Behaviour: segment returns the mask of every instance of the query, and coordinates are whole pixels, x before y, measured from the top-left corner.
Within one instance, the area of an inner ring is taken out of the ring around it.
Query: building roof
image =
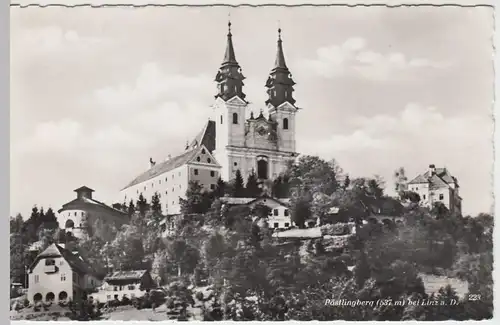
[[[291,200],[287,198],[283,199],[279,199],[267,196],[261,196],[263,197],[254,198],[250,198],[228,197],[221,197],[220,200],[223,203],[230,205],[247,205],[252,204],[261,200],[266,199],[272,200],[283,206],[289,206]]]
[[[161,163],[155,165],[151,168],[137,177],[125,187],[123,189],[136,185],[170,171],[183,165],[190,161],[197,153],[199,148],[191,148],[179,155]]]
[[[95,274],[95,272],[90,265],[86,263],[79,257],[70,251],[57,244],[53,243],[37,256],[35,260],[30,267],[30,271],[34,270],[33,269],[41,259],[49,258],[63,257],[70,266],[72,270],[80,273],[91,274]]]
[[[214,121],[209,120],[204,126],[200,133],[199,133],[191,143],[189,147],[190,149],[194,149],[198,146],[203,145],[207,148],[208,151],[212,153],[215,149],[216,137],[216,126]]]
[[[86,186],[82,186],[74,190],[74,192],[95,192],[94,190]]]
[[[132,270],[128,271],[116,271],[105,277],[104,281],[123,280],[139,280],[146,274],[147,270]]]
[[[90,205],[96,207],[96,206],[100,208],[104,209],[112,213],[125,216],[126,215],[128,215],[122,211],[116,209],[101,202],[94,199],[89,198],[85,197],[79,197],[63,205],[61,209],[58,210],[58,214],[66,210],[71,210],[77,208],[81,208],[82,206],[86,206]]]
[[[456,178],[452,176],[446,168],[436,168],[435,173],[431,175],[429,170],[424,173],[419,175],[411,181],[410,180],[409,184],[430,184],[431,187],[437,188],[449,186],[451,184],[456,184],[458,187],[458,183]]]

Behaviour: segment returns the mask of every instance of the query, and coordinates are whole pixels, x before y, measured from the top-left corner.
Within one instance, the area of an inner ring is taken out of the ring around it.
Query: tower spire
[[[231,22],[229,19],[228,23],[228,27],[227,42],[226,49],[224,57],[223,64],[231,63],[233,64],[237,64],[237,62],[235,56],[234,48],[232,40],[231,26]]]
[[[239,65],[236,59],[232,38],[231,25],[232,25],[230,20],[228,20],[228,26],[227,43],[223,61],[215,78],[215,80],[218,84],[218,93],[214,96],[217,98],[219,97],[226,101],[236,96],[243,100],[244,100],[246,96],[243,92],[243,81],[245,78],[242,73]]]
[[[266,83],[268,98],[265,104],[270,104],[275,107],[277,107],[285,102],[288,102],[293,105],[295,104],[293,94],[295,82],[293,80],[290,72],[286,64],[283,50],[281,34],[281,29],[279,26],[278,31],[277,50],[274,67],[271,71]]]
[[[282,69],[288,69],[286,65],[282,44],[281,33],[281,28],[278,28],[278,35],[277,48],[277,52],[275,62],[275,69],[281,68]]]

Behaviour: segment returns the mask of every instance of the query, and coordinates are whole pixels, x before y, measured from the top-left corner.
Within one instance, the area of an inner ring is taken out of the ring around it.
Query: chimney
[[[149,163],[149,168],[153,168],[155,166],[155,162],[151,159],[153,158],[150,158]]]
[[[429,167],[429,177],[433,176],[436,172],[436,169],[434,164],[430,164]]]

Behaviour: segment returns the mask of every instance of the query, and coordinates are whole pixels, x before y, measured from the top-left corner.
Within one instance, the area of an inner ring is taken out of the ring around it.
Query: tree
[[[165,283],[167,275],[167,253],[164,251],[159,251],[155,253],[154,252],[154,257],[151,270],[151,275],[158,285],[161,285]]]
[[[236,170],[235,177],[232,182],[231,191],[231,196],[236,197],[244,197],[246,193],[245,192],[244,182],[240,169]]]
[[[189,214],[203,214],[208,212],[212,203],[209,196],[209,193],[203,191],[203,187],[196,181],[191,181],[188,186],[186,193],[186,199],[180,198],[181,212],[186,215]]]
[[[151,200],[151,210],[154,214],[156,216],[161,216],[162,214],[162,210],[160,198],[160,197],[158,193],[156,191]]]
[[[167,245],[167,253],[170,260],[174,262],[177,267],[178,275],[179,277],[183,274],[188,274],[192,273],[196,266],[198,262],[199,258],[199,251],[195,248],[187,244],[185,240],[181,239],[177,239]]]
[[[18,233],[12,233],[10,236],[10,278],[12,282],[16,282],[25,283],[24,277],[25,273],[25,269],[24,258],[26,248],[23,242],[22,234]]]
[[[145,216],[145,215],[149,208],[148,202],[147,201],[141,193],[139,196],[137,203],[137,207],[139,211],[140,215]]]
[[[48,209],[42,217],[42,215],[40,216],[42,223],[42,227],[50,229],[55,229],[59,228],[59,224],[56,216],[52,208],[48,208]]]
[[[132,225],[125,225],[113,241],[110,246],[111,263],[119,270],[126,270],[139,269],[143,267],[144,249],[142,241],[141,233],[137,227]]]
[[[128,207],[127,212],[129,217],[133,217],[132,216],[135,212],[135,206],[133,202],[133,200],[131,200]]]
[[[255,198],[261,195],[261,188],[259,188],[257,180],[257,176],[252,168],[252,172],[249,174],[246,185],[246,196]]]
[[[20,233],[23,231],[23,227],[24,221],[21,214],[17,214],[15,218],[10,217],[10,232],[11,234]]]
[[[287,175],[289,176],[290,187],[291,191],[296,191],[304,189],[309,189],[312,193],[321,192],[327,195],[333,194],[339,187],[339,181],[342,171],[334,159],[328,162],[316,156],[301,156],[296,162],[291,165],[287,171]]]
[[[305,228],[305,223],[311,216],[311,199],[308,194],[303,194],[298,197],[292,200],[291,205],[291,218],[294,223],[300,228]]]
[[[214,191],[214,196],[217,198],[223,197],[225,195],[226,189],[226,184],[222,179],[220,176],[217,181],[216,187]]]

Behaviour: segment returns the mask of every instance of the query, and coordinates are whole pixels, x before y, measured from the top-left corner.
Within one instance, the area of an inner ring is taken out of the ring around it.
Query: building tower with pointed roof
[[[231,181],[239,169],[245,181],[252,172],[256,173],[259,182],[264,185],[269,184],[279,175],[285,171],[289,162],[297,157],[295,150],[295,116],[297,109],[293,95],[295,83],[285,62],[280,29],[278,37],[278,46],[274,68],[271,71],[266,85],[268,98],[260,107],[260,113],[249,111],[243,87],[245,78],[240,65],[236,58],[233,36],[229,21],[224,57],[215,77],[217,89],[212,117],[204,125],[200,133],[187,145],[180,148],[179,155],[154,165],[144,171],[121,190],[120,201],[128,205],[131,200],[136,201],[141,194],[149,202],[155,193],[159,193],[163,213],[170,214],[180,214],[179,199],[184,197],[190,181],[196,181],[207,190],[214,190],[219,176],[226,181]]]
[[[278,31],[277,52],[274,66],[270,73],[266,83],[268,98],[266,102],[270,118],[277,123],[277,135],[280,149],[286,151],[295,152],[295,116],[298,109],[295,105],[295,100],[293,97],[294,87],[295,83],[289,70],[286,64],[282,43],[281,34],[281,30],[279,27]]]

